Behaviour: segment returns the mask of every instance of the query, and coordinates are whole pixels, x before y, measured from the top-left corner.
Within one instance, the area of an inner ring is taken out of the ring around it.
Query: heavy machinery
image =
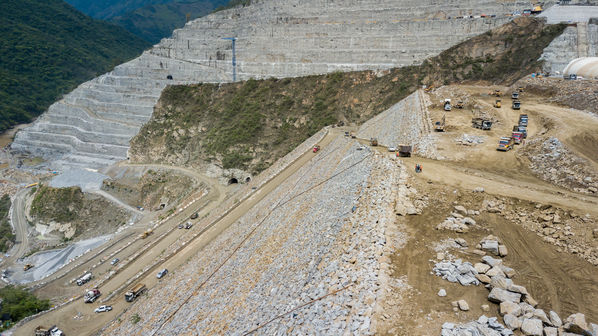
[[[502,104],[501,106],[501,100],[499,99],[497,99],[493,105],[496,108],[501,108]]]
[[[513,147],[513,141],[512,137],[501,137],[497,148],[498,151],[508,151],[512,149]]]
[[[84,302],[87,303],[93,303],[101,294],[101,293],[98,288],[94,288],[92,289],[87,291],[84,296]]]
[[[438,132],[444,132],[445,124],[445,116],[444,114],[441,121],[439,121],[435,122],[435,131]]]
[[[516,131],[517,132],[512,132],[512,136],[511,137],[513,140],[514,144],[521,144],[522,140],[523,140],[523,136],[522,132]]]
[[[59,329],[55,326],[49,327],[51,328],[46,328],[42,326],[38,326],[34,331],[34,335],[37,336],[64,336],[64,333]]]
[[[402,157],[409,157],[411,156],[412,146],[408,145],[400,144],[398,146],[398,151],[397,156]]]
[[[445,99],[444,102],[444,110],[447,111],[451,111],[452,107],[451,106],[451,100],[449,99]]]
[[[126,292],[125,295],[125,299],[127,302],[131,302],[135,300],[138,296],[142,294],[147,290],[146,286],[142,283],[138,283],[133,287]]]
[[[518,100],[514,100],[512,104],[512,109],[515,110],[519,110],[521,106],[521,102]]]
[[[487,119],[481,118],[472,118],[472,127],[477,128],[483,130],[491,130],[492,125],[492,121]]]
[[[518,86],[518,90],[520,93],[524,92],[524,88],[520,86],[519,88]]]
[[[370,145],[373,146],[378,146],[378,142],[377,138],[371,138],[370,141]]]
[[[519,93],[518,91],[514,91],[511,96],[511,98],[517,100],[515,99],[519,99]]]
[[[317,153],[320,149],[320,146],[316,144],[313,148],[313,150],[312,148],[313,153]]]
[[[518,125],[521,126],[527,127],[528,123],[528,115],[526,114],[520,114],[519,119]]]
[[[459,100],[455,106],[455,107],[459,109],[463,109],[464,107],[464,102],[461,100]]]
[[[146,238],[152,234],[153,234],[153,230],[151,229],[147,229],[149,230],[144,231],[140,236],[141,239],[145,239]]]
[[[88,282],[92,279],[92,274],[93,273],[89,272],[83,275],[83,276],[76,280],[76,282],[78,286],[82,286],[84,284]]]
[[[531,14],[538,14],[542,13],[543,10],[540,4],[536,4],[536,6],[535,4],[532,10],[531,8]]]
[[[525,126],[515,125],[514,124],[512,131],[515,132],[520,132],[522,133],[522,137],[523,139],[527,138],[527,131]]]
[[[489,95],[497,97],[501,97],[502,95],[502,94],[501,90],[497,90],[499,89],[495,90],[494,91],[489,93]]]
[[[428,93],[429,92],[432,90],[433,90],[434,86],[432,85],[428,86],[427,85],[425,89],[424,87],[424,92]]]
[[[34,265],[32,264],[26,264],[25,266],[24,264],[23,270],[26,271],[34,267]]]
[[[197,219],[198,217],[198,212],[193,213],[190,217],[190,219]]]

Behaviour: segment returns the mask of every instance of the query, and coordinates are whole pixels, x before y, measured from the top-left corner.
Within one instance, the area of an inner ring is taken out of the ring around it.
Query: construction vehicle
[[[518,86],[518,90],[520,93],[524,92],[524,88],[520,86],[519,88]]]
[[[489,95],[497,97],[501,97],[502,95],[502,94],[501,90],[494,90],[494,91],[489,93]]]
[[[37,181],[36,183],[33,183],[26,186],[26,188],[30,188],[38,185]]]
[[[464,107],[464,102],[461,100],[459,100],[455,106],[455,107],[459,109],[463,109]]]
[[[439,121],[435,122],[435,131],[438,132],[444,132],[445,124],[445,116],[444,114],[441,121]]]
[[[320,149],[320,146],[316,144],[313,148],[313,153],[317,153]]]
[[[128,303],[133,301],[147,290],[146,286],[142,283],[138,283],[128,291],[125,294],[125,299]]]
[[[496,108],[501,108],[502,104],[501,106],[501,100],[499,99],[497,99],[494,104],[493,106]]]
[[[522,133],[522,137],[523,139],[527,138],[527,131],[525,126],[518,125],[514,125],[512,131],[515,132],[520,132]]]
[[[92,279],[92,274],[93,273],[89,272],[83,275],[83,276],[76,280],[76,282],[78,286],[82,286],[84,284],[88,282]]]
[[[526,114],[520,114],[519,118],[519,122],[518,125],[521,126],[527,127],[528,123],[528,115]]]
[[[198,212],[193,213],[190,217],[190,219],[197,219],[198,217]]]
[[[498,151],[508,151],[512,149],[514,144],[513,139],[512,137],[501,137],[497,148]]]
[[[398,151],[397,156],[402,157],[409,157],[411,156],[412,146],[408,145],[400,144],[398,146]]]
[[[151,229],[147,229],[149,230],[144,231],[140,236],[141,239],[145,239],[146,238],[150,235],[153,234],[153,230]]]
[[[531,14],[538,14],[542,13],[543,9],[542,8],[539,4],[535,4],[537,5],[534,5],[533,9],[530,10]]]
[[[511,136],[514,142],[514,144],[521,144],[521,143],[523,139],[523,133],[518,131],[514,132],[512,132],[512,136]]]
[[[38,326],[34,331],[34,335],[37,336],[64,336],[64,333],[59,329],[55,326],[49,327],[51,328],[46,328],[42,326]]]
[[[451,111],[452,107],[451,109],[451,100],[449,99],[445,99],[444,102],[444,110],[447,111]]]
[[[189,229],[193,226],[193,223],[190,221],[189,221],[186,223],[184,228],[188,230]]]
[[[93,288],[93,289],[87,291],[84,296],[84,302],[87,303],[93,303],[101,294],[101,293],[97,288]]]
[[[26,271],[34,267],[34,265],[32,264],[26,264],[25,266],[24,264],[23,270]]]
[[[432,90],[433,90],[434,86],[432,85],[428,86],[427,85],[425,89],[424,87],[424,92],[428,93],[429,92]]]
[[[532,11],[531,9],[524,9],[522,13],[522,16],[530,16]]]
[[[519,93],[520,92],[516,91],[512,93],[511,98],[516,100],[519,99]]]
[[[492,125],[492,121],[487,119],[481,118],[472,118],[472,127],[477,128],[483,130],[491,130]]]
[[[377,138],[371,138],[370,141],[370,145],[373,146],[378,146],[378,142]]]
[[[351,138],[353,139],[357,138],[356,137],[354,133],[350,133]]]
[[[512,109],[515,110],[519,110],[521,105],[521,102],[518,100],[514,100],[512,104]]]

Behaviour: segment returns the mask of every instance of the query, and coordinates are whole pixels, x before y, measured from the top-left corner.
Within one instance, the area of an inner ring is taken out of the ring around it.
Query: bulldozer
[[[377,138],[371,138],[370,141],[370,145],[373,146],[378,146],[378,142]]]
[[[34,265],[30,264],[26,264],[25,266],[24,264],[23,270],[26,271],[34,267]]]
[[[531,14],[538,14],[542,13],[543,10],[540,4],[536,4],[531,11]]]
[[[455,107],[459,109],[463,109],[464,107],[464,102],[461,100],[460,100],[456,103]]]
[[[493,105],[496,108],[501,108],[501,100],[499,99],[497,99]]]

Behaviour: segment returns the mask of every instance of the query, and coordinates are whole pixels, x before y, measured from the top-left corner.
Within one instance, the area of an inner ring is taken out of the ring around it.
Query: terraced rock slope
[[[373,69],[385,69],[418,63],[470,37],[481,33],[511,19],[504,14],[530,6],[528,1],[514,1],[463,0],[440,4],[436,1],[356,0],[337,2],[316,0],[304,1],[265,0],[246,7],[218,12],[191,22],[134,60],[116,67],[113,71],[85,83],[56,103],[32,126],[19,132],[11,148],[30,152],[52,159],[58,164],[101,167],[126,158],[130,140],[151,116],[155,104],[166,85],[202,82],[228,82],[232,80],[231,45],[224,37],[237,37],[237,80],[270,77],[290,77],[338,71]],[[496,14],[495,18],[454,19],[460,15]]]

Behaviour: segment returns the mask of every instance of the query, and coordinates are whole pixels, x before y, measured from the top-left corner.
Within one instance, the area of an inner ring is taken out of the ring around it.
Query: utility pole
[[[237,39],[236,37],[229,37],[225,38],[221,38],[224,40],[231,40],[232,42],[232,57],[233,75],[233,82],[237,81],[236,80],[236,56],[235,43]]]

